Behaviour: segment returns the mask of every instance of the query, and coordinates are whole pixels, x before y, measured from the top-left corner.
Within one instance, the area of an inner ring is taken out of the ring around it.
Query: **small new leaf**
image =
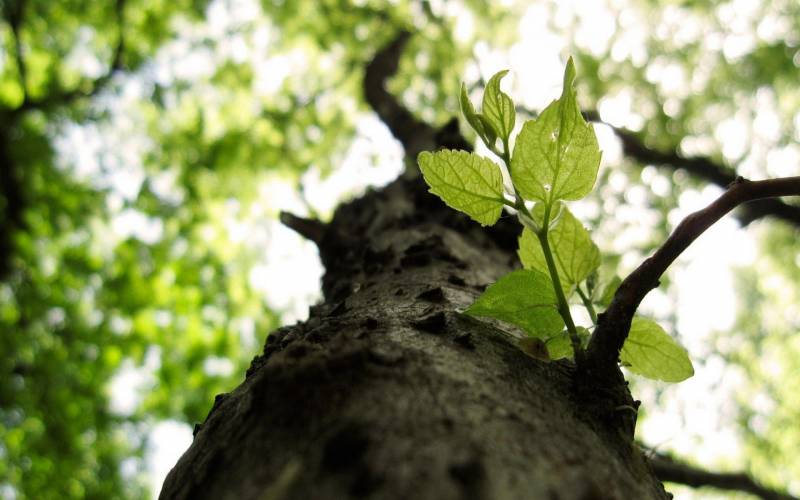
[[[526,122],[516,140],[511,165],[511,175],[515,186],[523,197],[530,200],[539,200],[549,204],[556,200],[576,200],[582,198],[591,191],[596,179],[601,155],[593,128],[584,121],[579,109],[573,84],[575,76],[574,65],[570,57],[565,71],[563,88],[561,97],[553,102],[534,120]]]
[[[581,223],[567,208],[563,206],[561,218],[556,227],[548,232],[548,237],[554,256],[557,271],[564,291],[569,292],[600,266],[600,253],[598,248],[593,242],[588,232]],[[518,255],[525,269],[535,269],[547,274],[548,268],[539,238],[530,229],[525,228],[519,240],[519,246]],[[540,204],[534,208],[534,218],[537,214]]]
[[[503,140],[507,141],[514,127],[515,119],[515,110],[513,102],[509,96],[500,90],[500,82],[504,76],[508,73],[508,70],[504,70],[497,73],[491,78],[487,84],[484,92],[482,108],[482,113],[488,123],[492,128],[497,136]]]
[[[485,138],[486,134],[484,126],[479,116],[476,112],[472,103],[469,98],[465,84],[462,83],[460,99],[461,110],[465,118],[469,124],[481,138]]]
[[[482,225],[493,225],[499,217],[504,203],[502,175],[497,165],[489,160],[470,152],[450,150],[441,150],[434,153],[423,152],[418,155],[418,163],[431,192],[440,197],[448,206],[465,213]]]
[[[557,299],[550,279],[543,273],[531,270],[518,270],[505,275],[492,285],[464,312],[473,316],[490,317],[516,325],[532,336],[545,340],[563,328],[564,322],[557,310]]]
[[[555,360],[566,358],[571,359],[574,355],[570,338],[568,332],[565,330],[547,340],[545,344],[549,355],[550,359]]]
[[[478,118],[482,125],[485,133],[484,141],[487,147],[491,149],[495,147],[495,143],[497,138],[496,132],[490,121],[483,114],[479,114]]]
[[[631,371],[649,378],[670,382],[679,382],[691,377],[694,373],[693,367],[686,350],[676,342],[654,321],[640,317],[634,317],[630,331],[620,353],[620,360]]]

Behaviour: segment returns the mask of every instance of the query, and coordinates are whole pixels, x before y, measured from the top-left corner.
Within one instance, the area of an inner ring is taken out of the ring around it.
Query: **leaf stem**
[[[548,233],[548,226],[551,206],[549,204],[545,206],[545,210],[542,227],[536,233],[538,239],[541,245],[558,303],[558,311],[562,317],[567,328],[569,334],[575,357],[576,364],[582,364],[583,360],[583,349],[581,345],[577,330],[571,315],[568,303],[564,294],[551,249],[549,244]]]
[[[597,315],[593,305],[589,298],[584,292],[580,286],[577,286],[576,290],[589,314],[594,325],[597,323]]]
[[[514,209],[518,209],[518,205],[515,203],[505,198],[502,198],[500,201],[505,205],[509,207]]]
[[[509,174],[510,176],[511,170],[511,161],[509,147],[507,138],[502,139],[503,147],[503,153],[501,156],[506,165]]]

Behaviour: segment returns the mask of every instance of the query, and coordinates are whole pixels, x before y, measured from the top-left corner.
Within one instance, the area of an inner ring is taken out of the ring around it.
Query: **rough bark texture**
[[[575,388],[572,363],[539,361],[524,354],[498,328],[458,314],[483,288],[517,263],[513,252],[518,228],[509,219],[489,231],[471,223],[426,193],[420,180],[401,180],[340,208],[318,246],[327,271],[322,284],[326,302],[312,308],[309,321],[278,330],[269,337],[263,356],[256,357],[245,381],[230,394],[219,396],[191,446],[167,478],[160,499],[337,499],[341,498],[422,499],[516,499],[669,498],[631,442],[631,408],[607,409]]]

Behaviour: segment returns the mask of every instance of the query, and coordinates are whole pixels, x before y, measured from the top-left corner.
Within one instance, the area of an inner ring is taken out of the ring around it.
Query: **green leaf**
[[[564,325],[563,321],[557,310],[557,300],[549,277],[541,272],[530,270],[518,270],[505,275],[487,289],[465,312],[473,316],[490,317],[513,324],[521,328],[530,335],[544,340],[562,329]]]
[[[593,128],[585,122],[578,106],[573,85],[575,74],[574,65],[570,57],[565,71],[563,91],[560,99],[553,101],[540,115],[537,119],[526,122],[516,140],[512,159],[511,176],[515,186],[523,197],[530,200],[539,200],[549,204],[556,200],[576,200],[582,198],[591,191],[596,179],[601,155]]]
[[[482,138],[484,138],[486,134],[484,126],[473,106],[468,96],[465,84],[462,82],[460,101],[461,110],[467,121],[476,133]]]
[[[497,138],[497,134],[493,127],[491,123],[483,114],[479,114],[478,118],[482,125],[484,129],[485,133],[484,142],[491,150],[494,146]]]
[[[568,332],[565,330],[547,340],[545,344],[551,360],[566,358],[573,359],[574,354]]]
[[[497,136],[506,141],[507,141],[514,127],[515,119],[515,110],[513,102],[509,96],[500,90],[500,82],[504,76],[508,73],[508,70],[503,70],[492,76],[487,85],[484,93],[482,107],[482,114]]]
[[[557,271],[563,288],[565,292],[571,291],[573,287],[588,277],[600,264],[600,253],[598,248],[592,241],[588,232],[567,208],[563,207],[561,211],[560,221],[548,234],[550,246],[553,251]],[[530,229],[525,228],[519,239],[519,247],[518,254],[524,268],[538,270],[544,273],[548,272],[546,260],[538,238]],[[535,218],[539,215],[541,204],[537,204],[533,214]]]
[[[448,206],[465,213],[482,225],[493,225],[499,217],[504,203],[502,175],[497,165],[491,161],[476,154],[463,151],[441,150],[434,153],[423,152],[418,155],[418,163],[431,192],[440,197]]]
[[[572,359],[574,356],[571,340],[567,330],[564,330],[553,336],[546,341],[545,345],[547,348],[550,359],[555,360],[565,358]],[[589,331],[583,327],[576,327],[580,339],[583,346],[585,347],[588,342],[589,336]]]
[[[630,331],[620,353],[620,360],[631,371],[649,378],[670,382],[679,382],[691,377],[694,373],[693,367],[686,350],[681,346],[654,321],[640,317],[634,317]]]

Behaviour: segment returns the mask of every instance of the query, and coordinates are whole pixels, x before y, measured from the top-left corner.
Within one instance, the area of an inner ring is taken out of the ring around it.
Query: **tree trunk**
[[[621,499],[670,498],[632,442],[633,407],[602,406],[603,390],[578,389],[571,362],[542,362],[523,353],[500,328],[459,314],[484,287],[516,265],[514,250],[519,229],[509,217],[490,230],[479,227],[427,194],[421,179],[403,179],[341,207],[330,224],[320,228],[318,246],[327,271],[323,281],[325,302],[312,308],[307,322],[280,329],[269,336],[263,355],[255,358],[245,381],[230,394],[219,396],[191,446],[166,479],[160,499],[336,499],[359,498],[404,499]]]

